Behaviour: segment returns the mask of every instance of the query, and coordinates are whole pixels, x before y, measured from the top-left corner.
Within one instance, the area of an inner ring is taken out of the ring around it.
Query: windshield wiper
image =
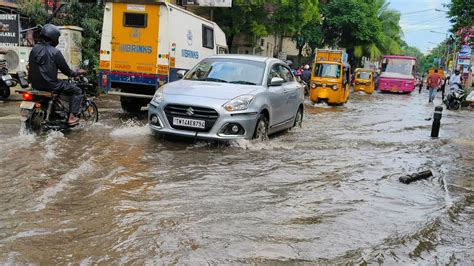
[[[252,85],[256,85],[256,83],[245,81],[232,81],[228,83],[239,84]]]
[[[203,78],[198,80],[206,81],[219,82],[228,83],[228,81],[220,79],[207,77],[208,78]]]

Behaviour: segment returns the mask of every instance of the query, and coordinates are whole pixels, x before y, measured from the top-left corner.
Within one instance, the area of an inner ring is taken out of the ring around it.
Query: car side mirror
[[[280,86],[284,83],[284,79],[279,77],[274,77],[271,79],[270,86]]]
[[[183,79],[184,75],[185,77],[186,71],[184,70],[179,70],[178,69],[177,74],[178,79]]]

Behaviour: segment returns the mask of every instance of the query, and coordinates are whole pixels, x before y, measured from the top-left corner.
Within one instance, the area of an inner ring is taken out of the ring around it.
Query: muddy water
[[[0,103],[0,263],[87,263],[148,263],[265,263],[288,262],[345,263],[451,263],[471,264],[474,259],[473,219],[474,215],[474,154],[474,113],[469,111],[444,111],[439,140],[429,138],[431,121],[427,121],[435,108],[427,103],[427,95],[355,94],[345,107],[307,106],[303,128],[275,136],[266,144],[243,141],[226,145],[216,145],[205,142],[194,143],[156,138],[151,135],[143,117],[132,118],[120,113],[117,103],[109,100],[98,101],[102,112],[102,121],[93,127],[64,134],[56,132],[41,136],[20,134],[16,116],[16,103]],[[430,168],[434,172],[435,178],[407,185],[398,182],[398,176]]]

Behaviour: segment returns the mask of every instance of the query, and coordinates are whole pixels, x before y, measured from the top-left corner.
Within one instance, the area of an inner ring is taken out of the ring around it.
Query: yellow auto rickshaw
[[[347,102],[348,100],[350,88],[350,65],[346,62],[345,57],[346,54],[342,51],[338,50],[318,50],[316,52],[316,59],[312,69],[312,73],[310,85],[310,100],[314,103],[319,103],[324,102],[330,105],[341,105]]]
[[[355,71],[354,88],[354,92],[361,91],[363,91],[368,94],[372,94],[375,88],[374,75],[374,71],[370,69],[365,69],[357,68]]]

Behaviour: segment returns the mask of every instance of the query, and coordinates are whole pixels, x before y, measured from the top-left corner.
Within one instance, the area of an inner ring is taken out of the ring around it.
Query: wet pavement
[[[472,264],[474,257],[473,219],[474,215],[474,111],[444,111],[439,139],[430,139],[430,133],[434,106],[427,103],[428,95],[415,92],[411,95],[375,94],[353,94],[345,107],[306,106],[304,127],[272,137],[269,143],[242,141],[225,145],[158,138],[151,135],[144,115],[134,118],[122,113],[117,102],[107,98],[97,101],[102,113],[100,123],[90,128],[77,130],[65,134],[54,132],[39,136],[19,134],[18,102],[0,102],[0,263],[76,264],[117,263],[152,264],[259,263],[304,262],[336,264],[345,263]],[[435,177],[407,185],[400,183],[397,177],[431,168]]]

